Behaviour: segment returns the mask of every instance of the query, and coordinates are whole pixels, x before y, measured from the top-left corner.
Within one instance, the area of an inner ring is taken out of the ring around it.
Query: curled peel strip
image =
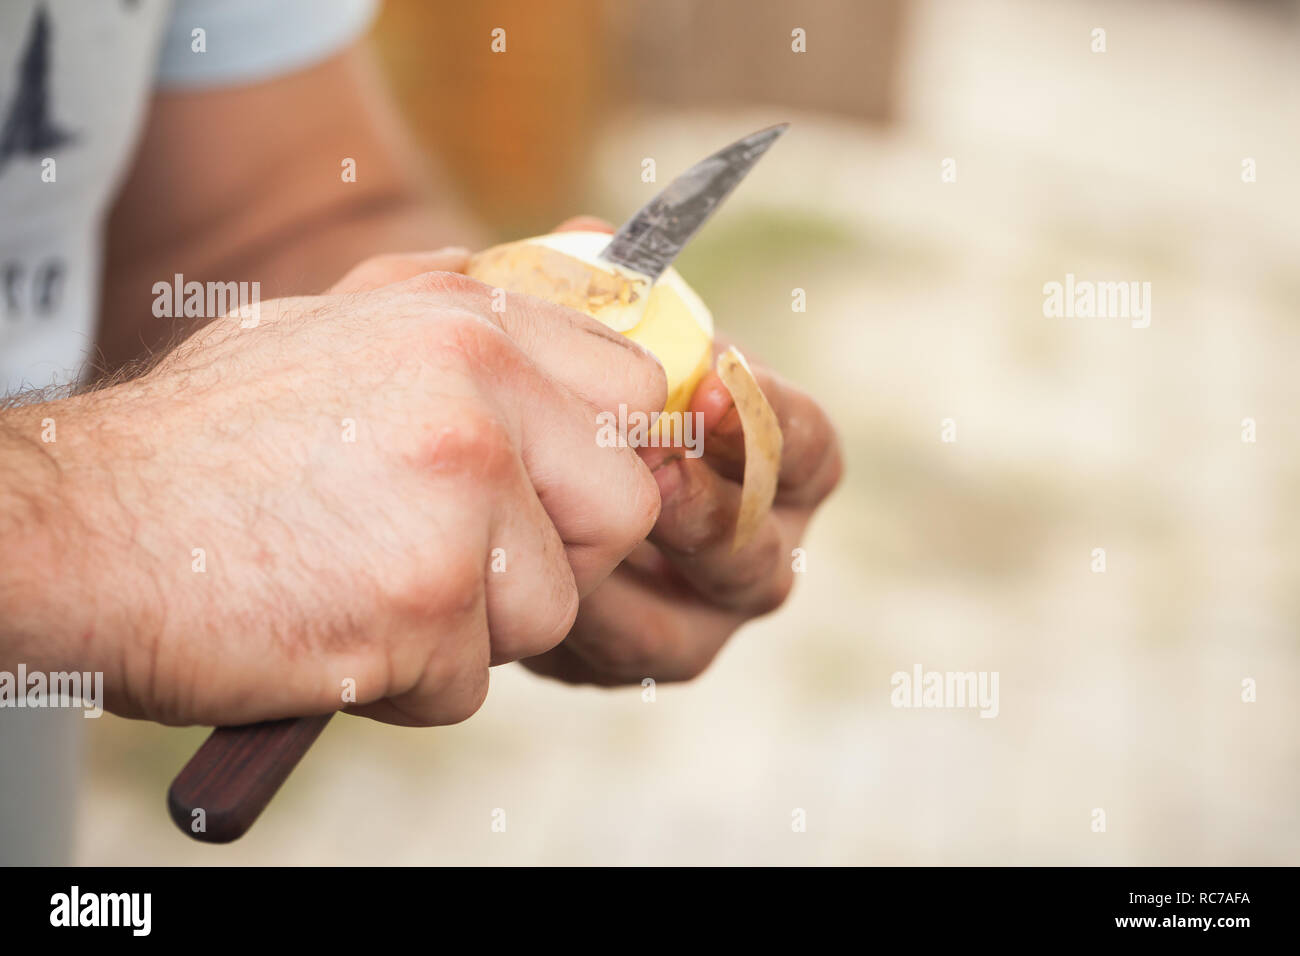
[[[770,511],[777,488],[783,444],[783,437],[777,417],[742,354],[733,345],[718,357],[715,370],[734,401],[743,429],[745,460],[741,501],[732,547],[733,554],[750,543]]]

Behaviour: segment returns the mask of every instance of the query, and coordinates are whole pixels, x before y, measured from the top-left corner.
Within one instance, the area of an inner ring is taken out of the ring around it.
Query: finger
[[[366,259],[353,268],[330,288],[329,293],[342,293],[367,291],[408,279],[426,272],[461,272],[467,267],[471,251],[458,247],[449,247],[440,250],[425,252],[385,254]]]
[[[553,232],[578,231],[586,231],[610,233],[614,232],[613,226],[603,219],[588,215],[579,215],[566,220],[555,228]]]
[[[416,679],[406,686],[390,687],[383,699],[344,708],[350,713],[401,726],[438,726],[461,722],[478,710],[487,694],[490,656],[485,591],[481,586],[464,598],[459,614],[440,614],[437,634],[424,627],[415,627],[394,653],[416,658],[420,664],[409,668],[400,660],[390,665],[394,672],[417,674]]]
[[[821,406],[807,394],[764,368],[754,366],[755,376],[778,418],[783,438],[783,449],[776,502],[778,506],[813,507],[826,497],[838,482],[843,470],[841,454],[833,425]],[[703,443],[706,459],[724,476],[739,481],[743,475],[744,447],[742,424],[729,393],[715,372],[710,372],[700,383],[692,399],[691,410],[704,414],[705,438]]]
[[[633,449],[598,442],[600,409],[547,378],[531,381],[518,375],[503,386],[523,391],[501,409],[504,416],[516,411],[522,461],[537,498],[562,542],[580,596],[592,592],[651,530],[659,514],[659,488],[654,478]]]
[[[775,515],[769,513],[749,543],[739,551],[732,552],[734,531],[740,507],[741,485],[718,474],[705,460],[684,458],[670,459],[653,472],[661,493],[661,512],[649,539],[658,547],[684,582],[700,595],[719,607],[752,615],[766,613],[783,604],[793,585],[793,570],[785,559],[784,535]]]
[[[617,412],[619,404],[626,404],[629,410],[656,412],[662,410],[668,391],[663,367],[649,351],[582,313],[531,296],[508,293],[461,275],[443,272],[422,273],[392,288],[395,293],[410,296],[413,311],[456,306],[502,330],[544,373],[601,409]]]
[[[470,661],[451,675],[428,679],[405,694],[363,705],[351,705],[344,709],[347,713],[394,725],[418,727],[444,726],[459,723],[469,718],[479,709],[486,698],[489,685],[489,666],[485,657],[480,661]],[[487,643],[484,639],[481,644],[486,655]]]
[[[708,606],[685,593],[666,600],[662,584],[638,579],[619,571],[584,603],[583,611],[567,639],[549,653],[523,661],[533,671],[567,681],[609,686],[640,682],[646,678],[661,682],[689,680],[704,672],[744,617]]]
[[[494,513],[490,539],[492,545],[486,565],[486,607],[491,646],[492,666],[543,653],[563,641],[571,628],[579,608],[579,592],[564,542],[539,498],[521,461],[517,458],[513,485]]]

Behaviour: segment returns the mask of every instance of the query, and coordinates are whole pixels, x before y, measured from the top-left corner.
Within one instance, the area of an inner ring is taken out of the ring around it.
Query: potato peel
[[[778,419],[742,354],[732,345],[717,358],[716,371],[733,400],[742,425],[745,455],[741,502],[732,544],[732,553],[739,551],[751,542],[772,508],[778,484],[783,445],[783,437]]]
[[[465,273],[470,277],[513,292],[536,296],[599,318],[607,310],[612,321],[605,321],[619,332],[634,326],[640,310],[628,310],[637,303],[643,304],[651,284],[649,279],[622,271],[597,268],[577,258],[530,241],[520,241],[494,247],[473,256]],[[629,313],[632,318],[614,314],[615,310]]]

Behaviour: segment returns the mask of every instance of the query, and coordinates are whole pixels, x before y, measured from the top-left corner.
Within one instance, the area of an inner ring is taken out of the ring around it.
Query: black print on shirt
[[[0,314],[5,320],[16,321],[28,316],[40,318],[50,318],[58,309],[61,301],[66,270],[62,260],[51,258],[33,266],[20,260],[0,262]]]
[[[50,112],[50,93],[49,89],[51,25],[47,12],[43,6],[38,9],[20,61],[18,73],[18,89],[0,131],[0,170],[12,156],[24,155],[46,157],[55,149],[71,141],[74,137],[55,123]]]

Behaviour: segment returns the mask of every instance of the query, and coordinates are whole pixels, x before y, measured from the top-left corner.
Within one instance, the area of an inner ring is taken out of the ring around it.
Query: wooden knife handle
[[[213,843],[228,843],[240,837],[250,828],[334,714],[286,719],[240,726],[216,728],[173,781],[168,793],[168,809],[173,820],[182,831],[197,840]]]

